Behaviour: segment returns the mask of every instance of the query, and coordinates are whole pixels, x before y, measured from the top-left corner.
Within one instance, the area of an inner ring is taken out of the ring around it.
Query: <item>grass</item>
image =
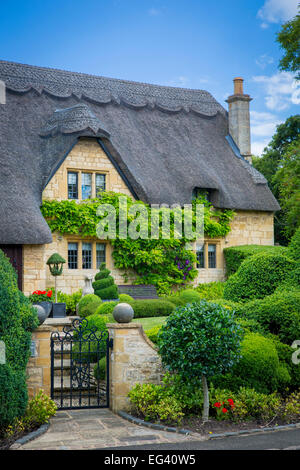
[[[133,319],[132,321],[135,323],[140,323],[143,327],[144,331],[148,330],[158,325],[160,326],[161,325],[165,322],[168,317],[151,317],[147,318],[141,318]]]

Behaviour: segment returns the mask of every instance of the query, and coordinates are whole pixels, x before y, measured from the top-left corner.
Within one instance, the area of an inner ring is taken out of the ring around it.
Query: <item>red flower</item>
[[[217,402],[212,406],[219,408],[221,407],[221,403]]]
[[[227,413],[228,410],[225,408],[223,408],[222,411],[223,413]]]
[[[234,405],[234,403],[232,399],[228,399],[228,403],[232,406]]]
[[[47,297],[49,297],[49,299],[52,295],[52,291],[50,289],[47,293]]]

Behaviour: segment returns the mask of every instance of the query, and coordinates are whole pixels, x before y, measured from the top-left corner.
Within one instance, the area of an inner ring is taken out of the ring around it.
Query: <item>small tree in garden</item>
[[[209,393],[207,383],[207,377],[220,374],[229,369],[239,360],[243,330],[235,321],[231,311],[217,304],[202,301],[178,308],[168,317],[159,334],[159,352],[161,356],[163,365],[170,371],[179,375],[184,381],[198,385],[202,383],[204,399],[203,414],[203,421],[209,420]]]
[[[99,272],[95,276],[95,280],[92,285],[93,285],[95,295],[105,300],[116,299],[118,298],[118,289],[114,281],[114,279],[110,274],[110,270],[107,269],[105,263],[101,263]]]

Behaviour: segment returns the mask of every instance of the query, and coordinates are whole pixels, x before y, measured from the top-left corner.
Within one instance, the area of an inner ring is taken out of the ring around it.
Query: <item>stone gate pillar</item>
[[[108,324],[109,337],[113,340],[113,347],[110,351],[110,368],[109,372],[110,384],[110,407],[113,412],[124,411],[129,409],[129,404],[128,393],[133,386],[138,383],[153,383],[157,384],[161,383],[163,373],[161,364],[161,360],[154,345],[145,334],[141,325],[134,323],[115,323],[113,324]]]

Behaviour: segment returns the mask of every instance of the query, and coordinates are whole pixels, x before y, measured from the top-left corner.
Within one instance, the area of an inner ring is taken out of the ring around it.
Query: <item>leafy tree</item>
[[[279,195],[279,200],[282,211],[282,219],[284,223],[284,232],[287,238],[290,238],[295,232],[298,227],[300,227],[300,133],[298,138],[299,139],[291,143],[284,152],[280,161],[280,166],[273,178],[273,182]]]
[[[240,358],[240,353],[242,334],[242,329],[235,321],[233,313],[220,305],[203,301],[188,304],[184,307],[179,307],[170,315],[158,334],[159,352],[161,356],[163,365],[170,371],[181,377],[184,382],[199,386],[202,381],[204,401],[203,410],[203,420],[207,421],[209,414],[209,393],[207,383],[207,377],[221,374],[231,368]]]
[[[300,131],[300,115],[299,115],[290,116],[284,123],[277,126],[276,131],[271,141],[264,151],[262,157],[253,157],[253,166],[264,175],[268,182],[268,184],[275,197],[283,204],[279,181],[279,177],[276,177],[277,173],[287,162],[284,157],[284,155],[290,145],[299,139]],[[293,234],[293,232],[287,231],[285,225],[287,222],[284,212],[285,208],[275,214],[274,226],[275,230],[275,241],[281,243],[279,244],[287,245],[289,236]]]
[[[300,80],[300,18],[300,14],[297,14],[293,19],[283,24],[278,34],[276,39],[280,46],[284,51],[284,55],[280,61],[279,66],[280,69],[285,71],[298,72],[296,79]],[[298,5],[299,11],[300,13],[300,8]]]

